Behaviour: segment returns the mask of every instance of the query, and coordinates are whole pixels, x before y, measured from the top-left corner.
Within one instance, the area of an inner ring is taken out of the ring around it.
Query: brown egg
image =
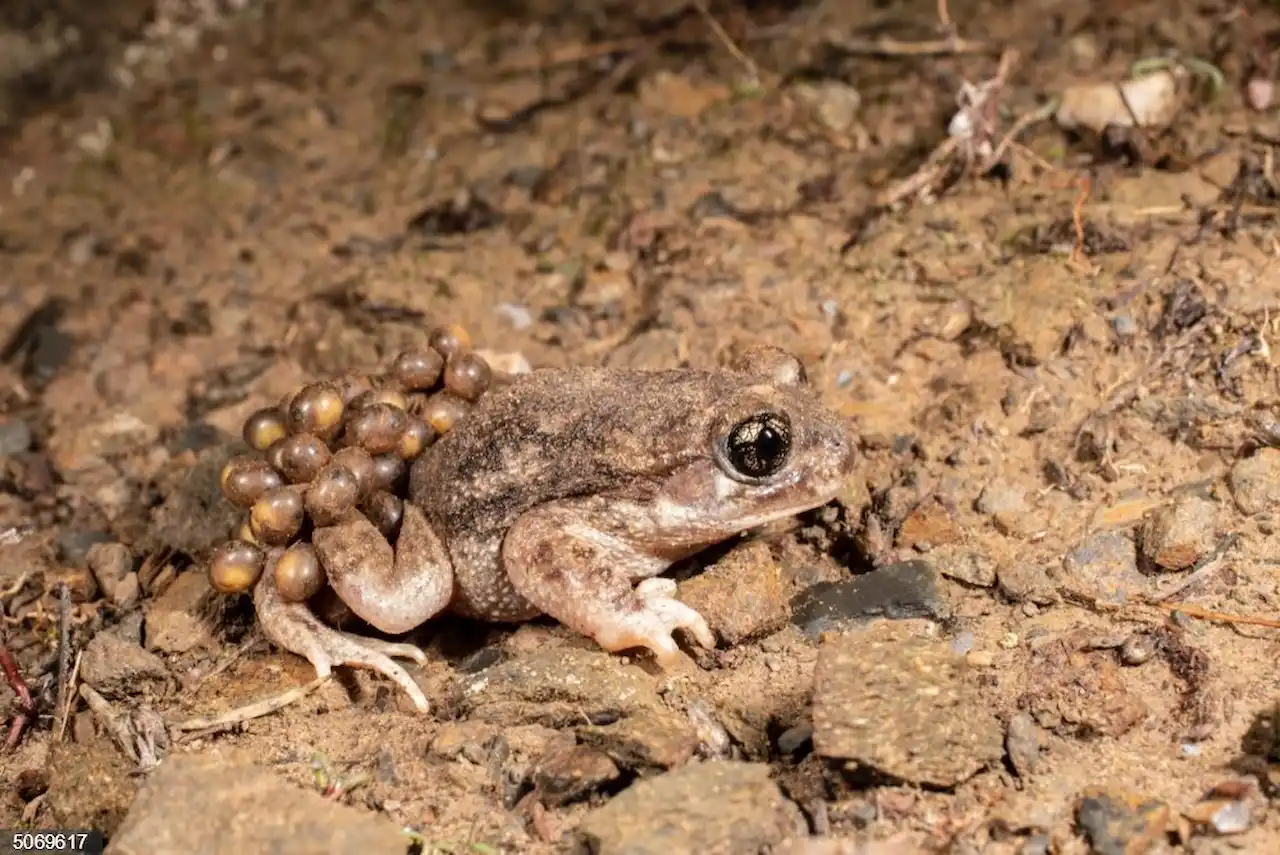
[[[311,480],[330,461],[332,453],[322,439],[312,434],[300,433],[289,436],[282,443],[282,447],[279,453],[280,470],[291,483],[303,483]]]
[[[396,492],[405,485],[405,481],[408,471],[408,465],[400,456],[394,453],[374,456],[374,477],[373,482],[375,489]]]
[[[325,586],[327,579],[320,561],[314,549],[310,544],[298,543],[286,550],[277,562],[275,568],[275,576],[276,586],[281,598],[287,602],[303,602],[316,594]]]
[[[362,447],[373,455],[383,454],[394,450],[398,447],[401,435],[407,426],[408,417],[404,410],[385,403],[375,403],[359,411],[348,421],[344,438],[345,444]]]
[[[262,543],[273,546],[286,544],[300,532],[305,519],[305,511],[303,497],[300,490],[294,487],[281,487],[266,493],[253,507],[250,512],[250,526],[255,539]]]
[[[239,539],[256,546],[263,546],[256,538],[253,533],[250,519],[246,518],[239,528],[237,535]]]
[[[394,542],[398,535],[403,516],[403,503],[401,499],[384,489],[376,492],[362,504],[361,510],[374,526],[390,541]]]
[[[357,504],[361,494],[360,485],[355,475],[346,467],[330,463],[313,479],[306,493],[304,504],[314,523],[319,526],[333,525]]]
[[[444,365],[444,358],[435,349],[408,350],[399,354],[393,364],[392,372],[401,385],[408,391],[425,391],[430,389],[439,381]]]
[[[341,426],[345,405],[340,391],[336,385],[328,383],[314,383],[305,387],[294,396],[287,410],[287,419],[290,430],[296,433],[313,434],[323,439],[328,439],[335,435]]]
[[[375,465],[373,456],[366,450],[357,446],[343,447],[335,452],[329,465],[343,467],[352,473],[356,480],[361,498],[367,496],[374,490],[375,474]]]
[[[472,344],[470,335],[460,325],[450,324],[435,328],[429,333],[428,340],[429,346],[447,360],[452,355],[470,349]]]
[[[286,436],[288,431],[284,416],[278,408],[264,408],[256,411],[248,417],[243,426],[242,435],[245,442],[252,448],[260,452],[266,451],[269,447]]]
[[[406,461],[412,461],[419,457],[436,439],[435,431],[421,418],[410,416],[405,430],[401,435],[397,452],[400,457]]]
[[[266,492],[283,485],[283,478],[267,462],[259,458],[246,455],[241,455],[232,458],[223,468],[220,478],[220,487],[225,498],[237,507],[250,508]]]
[[[493,376],[490,366],[481,356],[472,352],[464,352],[456,354],[448,360],[444,373],[445,388],[464,399],[473,402],[480,398],[489,387]]]
[[[373,393],[373,403],[383,403],[388,404],[402,410],[407,410],[408,403],[406,394],[394,387],[389,385],[376,388]]]
[[[452,430],[458,421],[464,417],[470,408],[469,403],[447,391],[442,391],[431,396],[426,403],[422,413],[422,417],[438,435],[442,436]]]
[[[211,558],[208,573],[211,586],[218,592],[226,594],[237,594],[249,591],[260,577],[264,567],[265,556],[262,550],[251,543],[239,540],[230,540],[216,548]]]
[[[284,463],[282,455],[286,447],[285,442],[288,438],[288,435],[284,438],[274,443],[268,448],[264,454],[265,459],[275,470],[283,475]]]
[[[354,400],[373,389],[373,381],[366,375],[352,373],[343,376],[334,382],[345,405],[349,408]]]

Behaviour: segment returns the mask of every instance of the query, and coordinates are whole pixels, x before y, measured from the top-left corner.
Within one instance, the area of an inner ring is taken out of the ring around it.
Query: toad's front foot
[[[706,621],[696,610],[674,598],[677,586],[673,579],[662,578],[649,578],[636,585],[635,592],[641,603],[640,609],[600,616],[594,637],[601,647],[611,652],[640,647],[650,649],[663,667],[673,667],[681,660],[681,654],[673,638],[675,629],[684,629],[702,648],[713,649],[716,645],[715,637]]]
[[[428,701],[416,682],[392,657],[410,659],[420,664],[426,661],[425,654],[416,646],[373,639],[337,631],[323,624],[312,612],[306,603],[291,603],[281,599],[275,586],[274,565],[279,556],[278,551],[268,557],[267,566],[254,591],[254,601],[259,623],[266,637],[279,647],[306,658],[314,667],[318,677],[328,677],[334,666],[344,665],[372,670],[390,679],[409,695],[416,709],[423,714],[429,711]]]

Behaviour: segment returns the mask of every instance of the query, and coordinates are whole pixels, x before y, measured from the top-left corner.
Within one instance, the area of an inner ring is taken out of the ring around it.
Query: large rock
[[[850,761],[911,783],[942,787],[957,785],[1003,757],[1003,729],[979,691],[966,662],[945,643],[921,639],[884,622],[869,629],[825,638],[815,671],[813,715],[815,751],[821,756]]]
[[[174,756],[164,761],[143,786],[109,846],[105,855],[237,855],[241,853],[272,853],[276,855],[311,855],[322,852],[331,855],[406,855],[410,842],[388,819],[326,799],[317,792],[299,789],[261,767],[245,764],[229,764],[217,757]]]
[[[790,838],[805,834],[805,824],[798,808],[785,798],[771,778],[768,765],[728,761],[714,761],[687,765],[675,771],[639,781],[585,818],[578,830],[580,850],[597,855],[669,855],[673,853],[698,853],[702,855],[754,855],[767,852]]]

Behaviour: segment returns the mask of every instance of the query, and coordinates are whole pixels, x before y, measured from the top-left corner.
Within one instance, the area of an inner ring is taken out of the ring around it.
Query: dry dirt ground
[[[5,642],[34,699],[0,690],[18,744],[0,756],[0,827],[97,827],[117,852],[451,852],[1096,853],[1280,851],[1277,519],[1280,514],[1280,399],[1269,344],[1280,316],[1280,113],[1265,108],[1280,32],[1275,3],[977,2],[931,3],[599,3],[292,2],[244,8],[184,50],[175,31],[120,59],[146,22],[148,3],[103,4],[90,20],[72,4],[8,4],[0,160],[0,327],[7,337],[0,383],[0,576]],[[712,366],[733,346],[769,342],[800,355],[820,396],[854,421],[863,458],[858,477],[834,505],[679,569],[682,596],[705,612],[722,640],[685,672],[663,674],[643,656],[611,656],[547,621],[512,629],[441,619],[417,634],[429,661],[413,672],[436,706],[423,718],[382,678],[346,672],[278,711],[234,723],[200,721],[309,683],[310,666],[260,640],[248,602],[212,593],[204,564],[238,519],[217,494],[216,474],[246,415],[316,377],[377,368],[436,324],[457,321],[484,347],[521,354],[535,365]],[[1178,100],[1164,127],[1067,134],[1040,106],[1082,82],[1125,80],[1135,61],[1174,57]],[[976,135],[946,141],[960,92],[990,97],[966,116]],[[989,88],[1005,48],[1018,51],[997,92]]]

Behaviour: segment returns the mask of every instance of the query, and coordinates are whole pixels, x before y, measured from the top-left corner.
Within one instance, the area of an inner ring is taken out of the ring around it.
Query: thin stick
[[[285,692],[215,716],[202,716],[171,725],[172,730],[180,732],[222,729],[273,713],[304,698],[320,686],[329,681],[331,676],[317,678],[302,686],[295,687]]]
[[[112,705],[99,693],[87,684],[80,684],[79,695],[84,698],[93,714],[97,717],[109,734],[127,756],[135,763],[139,762],[139,757],[129,728],[116,713]]]
[[[69,679],[72,665],[70,631],[70,614],[71,608],[69,588],[65,582],[59,582],[56,587],[57,601],[57,686],[55,710],[60,711],[69,704],[68,694],[70,690]]]
[[[1280,629],[1280,619],[1251,616],[1233,615],[1200,608],[1183,603],[1151,603],[1153,607],[1170,613],[1181,612],[1189,616],[1213,621],[1237,624],[1252,625],[1276,629]]]
[[[850,55],[877,56],[919,56],[960,54],[994,52],[996,46],[991,43],[959,38],[938,39],[915,42],[906,42],[890,38],[864,39],[832,37],[828,36],[826,41],[829,46]]]
[[[1016,142],[1016,138],[1029,127],[1051,117],[1057,109],[1058,105],[1057,101],[1051,101],[1041,107],[1020,117],[1002,138],[992,153],[986,160],[989,165],[987,171],[1001,160],[1006,150]],[[1036,165],[1056,171],[1057,168],[1037,157],[1040,162]]]
[[[67,689],[64,704],[59,710],[59,718],[55,729],[54,742],[61,742],[70,713],[73,701],[76,694],[76,685],[82,657],[82,651],[78,651],[71,672],[70,679],[67,684]]]
[[[760,78],[757,67],[753,60],[741,50],[712,14],[706,4],[706,0],[693,0],[693,5],[715,35],[729,53],[746,68],[752,82],[758,82]]]

